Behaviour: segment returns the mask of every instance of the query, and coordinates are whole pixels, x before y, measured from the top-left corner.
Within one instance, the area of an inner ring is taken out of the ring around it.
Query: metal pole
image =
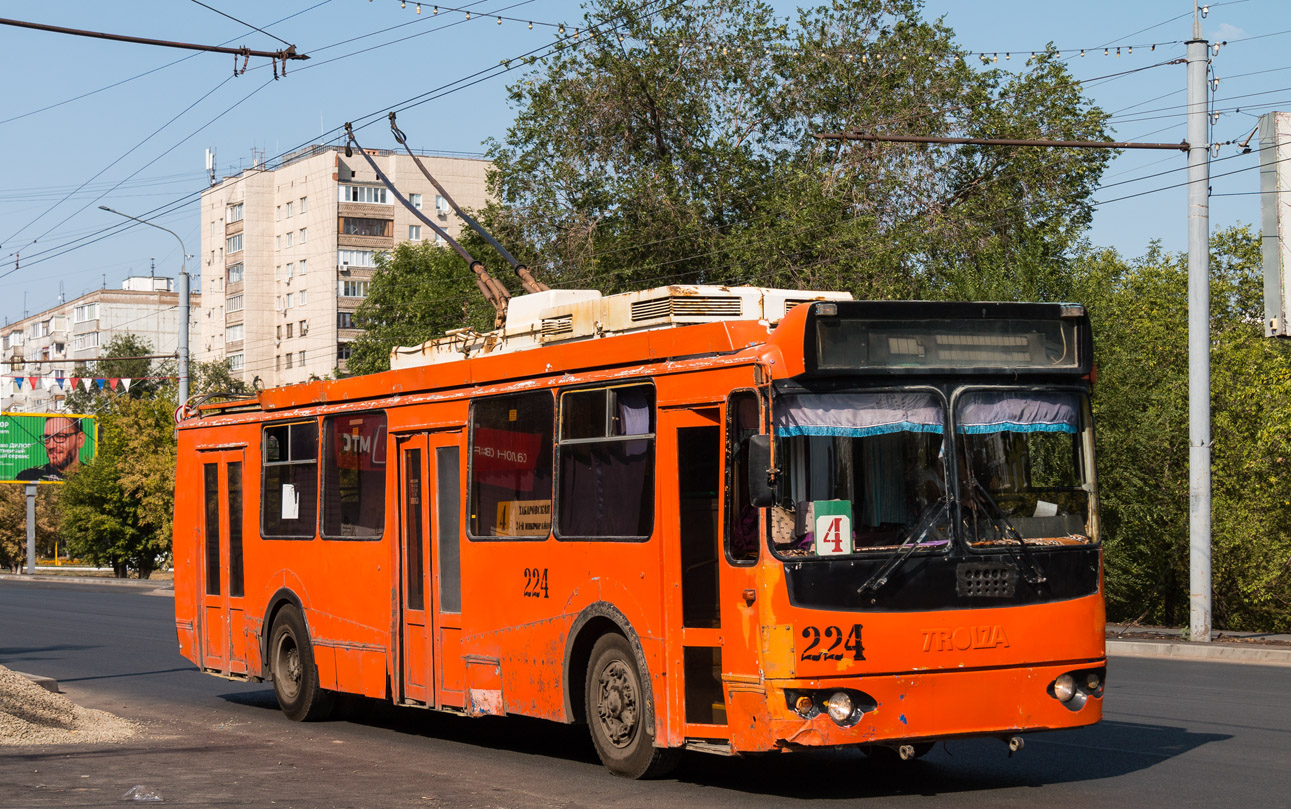
[[[1209,229],[1208,212],[1209,178],[1208,172],[1207,93],[1208,43],[1201,36],[1200,16],[1195,9],[1193,39],[1187,42],[1187,79],[1189,160],[1188,173],[1189,272],[1188,277],[1189,410],[1190,530],[1190,641],[1209,642],[1211,638],[1211,471],[1209,301]]]
[[[37,488],[36,484],[25,484],[26,506],[27,562],[26,574],[33,576],[36,568],[36,511],[35,507]]]
[[[178,372],[179,378],[178,403],[181,407],[185,405],[189,398],[189,338],[190,316],[190,277],[186,270],[186,261],[182,260],[179,295],[180,299],[178,343]]]
[[[180,295],[180,320],[178,328],[178,371],[179,379],[178,404],[183,406],[189,398],[189,331],[190,309],[189,277],[186,270],[186,251],[181,237],[173,231],[150,221],[126,214],[100,204],[100,209],[164,231],[175,237],[180,244],[181,250]]]

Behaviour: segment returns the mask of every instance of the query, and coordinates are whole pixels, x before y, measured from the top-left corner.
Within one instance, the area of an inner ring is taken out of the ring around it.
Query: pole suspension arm
[[[1186,152],[1191,148],[1187,140],[1179,143],[1161,143],[1051,140],[1039,139],[1007,139],[870,134],[857,132],[817,133],[812,136],[821,140],[843,140],[875,142],[922,143],[947,145],[966,144],[1008,146],[1027,146],[1069,148],[1147,149],[1160,150],[1170,150]]]
[[[373,159],[358,143],[354,135],[351,122],[346,122],[345,129],[348,140],[346,150],[347,156],[352,156],[353,151],[350,144],[356,149],[389,192],[411,213],[443,238],[468,264],[471,270],[475,273],[477,285],[496,312],[495,324],[500,327],[505,321],[510,294],[502,284],[488,274],[482,262],[476,259],[468,252],[441,227],[427,217],[407,200],[379,168]]]
[[[406,135],[396,126],[396,112],[390,111],[389,116],[390,126],[396,141],[402,145],[421,172],[443,198],[453,209],[461,219],[507,260],[519,278],[525,291],[530,293],[548,290],[546,285],[536,280],[527,266],[521,263],[472,217],[465,213],[446,190],[427,169],[418,156],[413,153],[407,143]]]

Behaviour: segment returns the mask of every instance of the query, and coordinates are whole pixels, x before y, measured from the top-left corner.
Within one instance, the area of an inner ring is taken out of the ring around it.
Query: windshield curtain
[[[1085,545],[1097,540],[1091,449],[1082,395],[1070,391],[969,391],[957,399],[955,418],[958,499],[961,505],[964,538],[971,547],[990,547],[1023,541],[1032,545]]]
[[[923,549],[942,549],[949,543],[946,531],[933,524],[945,497],[943,438],[946,419],[941,399],[931,392],[904,391],[873,393],[788,394],[777,398],[773,408],[778,457],[785,472],[778,502],[770,511],[772,543],[778,554],[792,556],[835,556],[877,551],[891,551],[911,539]]]

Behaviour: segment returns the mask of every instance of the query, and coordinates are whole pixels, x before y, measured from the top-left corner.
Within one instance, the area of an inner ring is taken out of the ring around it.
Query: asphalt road
[[[0,665],[57,678],[66,695],[83,706],[104,709],[144,724],[144,735],[117,746],[0,749],[0,807],[122,806],[122,796],[135,784],[158,790],[167,805],[211,807],[668,807],[865,806],[1061,809],[1133,805],[1135,809],[1288,805],[1291,791],[1291,669],[1250,665],[1116,658],[1109,667],[1106,721],[1094,728],[1029,737],[1026,749],[1011,758],[997,741],[962,741],[940,746],[923,760],[898,765],[875,761],[852,752],[781,755],[736,759],[690,754],[672,779],[629,783],[602,770],[583,729],[524,719],[464,719],[354,699],[341,704],[340,719],[316,724],[292,724],[278,712],[270,688],[201,675],[176,652],[170,599],[135,589],[0,581]]]

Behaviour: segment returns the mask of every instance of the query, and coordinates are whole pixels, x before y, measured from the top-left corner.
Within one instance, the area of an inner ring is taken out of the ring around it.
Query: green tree
[[[70,376],[85,378],[128,378],[132,380],[128,395],[134,398],[153,397],[164,385],[164,381],[155,377],[162,376],[154,371],[155,361],[147,358],[154,354],[154,348],[149,341],[132,333],[119,333],[111,338],[102,348],[99,359],[92,366],[77,365]],[[66,397],[65,410],[75,413],[96,413],[103,404],[121,392],[106,387],[101,390],[94,384],[87,391],[83,386],[72,391]]]
[[[1106,561],[1109,613],[1113,618],[1173,624],[1187,623],[1189,570],[1189,438],[1186,285],[1187,255],[1166,253],[1154,244],[1143,258],[1127,263],[1110,250],[1089,251],[1078,261],[1082,276],[1080,297],[1088,302],[1095,329],[1098,378],[1093,399],[1098,426],[1099,471],[1106,536]],[[1291,346],[1263,338],[1261,266],[1258,237],[1245,227],[1219,231],[1211,240],[1212,563],[1215,625],[1232,629],[1291,630],[1291,403]]]
[[[15,572],[26,563],[26,505],[25,486],[13,484],[0,485],[0,568]],[[37,486],[36,515],[36,550],[38,558],[51,558],[57,539],[57,512],[60,486],[48,484]]]
[[[495,312],[475,286],[473,274],[455,251],[426,242],[405,243],[377,257],[378,270],[371,279],[368,295],[355,314],[355,324],[366,331],[351,344],[352,352],[347,364],[349,374],[372,373],[389,369],[389,354],[392,347],[418,345],[451,329],[468,326],[483,330],[491,328]],[[465,241],[473,255],[494,258],[478,241],[466,237]],[[499,259],[488,263],[493,267],[504,266]]]
[[[96,457],[69,478],[61,495],[59,529],[71,552],[98,565],[110,565],[120,578],[132,570],[141,578],[149,578],[161,557],[170,550],[175,458],[173,397],[161,396],[142,398],[118,395],[98,401],[100,440]]]
[[[1089,196],[1111,154],[1098,150],[821,143],[814,134],[849,130],[899,134],[1104,139],[1105,114],[1091,105],[1053,52],[1042,54],[1018,76],[967,66],[947,26],[920,19],[920,3],[904,0],[845,0],[800,12],[792,30],[763,3],[720,0],[669,6],[644,16],[625,0],[595,0],[588,5],[586,29],[601,32],[567,48],[509,89],[519,114],[504,139],[490,144],[492,205],[485,216],[499,234],[543,257],[548,282],[616,291],[672,282],[749,283],[848,289],[863,297],[1066,297],[1068,255],[1090,217]]]

